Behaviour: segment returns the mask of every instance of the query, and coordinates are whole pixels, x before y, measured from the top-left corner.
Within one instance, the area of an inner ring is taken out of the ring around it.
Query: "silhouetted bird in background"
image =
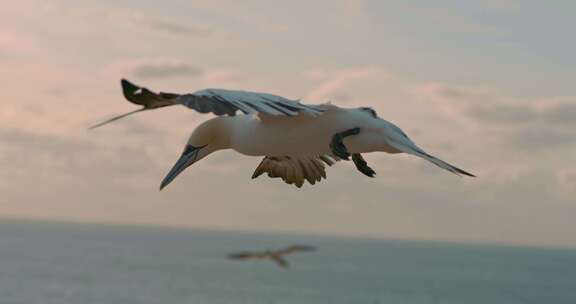
[[[274,262],[280,267],[286,269],[290,266],[284,257],[287,255],[292,254],[298,252],[308,252],[317,250],[315,247],[302,245],[294,245],[283,249],[277,250],[253,251],[248,251],[230,254],[228,258],[232,260],[240,260],[263,259],[269,259]]]

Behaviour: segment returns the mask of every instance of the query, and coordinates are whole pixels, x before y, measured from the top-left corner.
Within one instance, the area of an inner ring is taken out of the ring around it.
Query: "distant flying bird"
[[[126,80],[121,80],[123,93],[128,101],[142,106],[142,108],[98,124],[90,128],[99,127],[109,122],[137,112],[175,105],[182,105],[202,113],[212,113],[219,116],[205,121],[192,132],[180,157],[161,183],[160,189],[166,187],[174,178],[191,165],[218,150],[231,149],[248,156],[265,156],[253,174],[252,179],[264,173],[273,178],[280,177],[284,182],[301,187],[306,179],[312,185],[326,177],[325,165],[331,166],[338,160],[352,160],[358,170],[366,176],[372,177],[376,174],[360,154],[370,152],[407,153],[424,159],[439,167],[458,175],[475,176],[427,153],[419,147],[397,126],[380,118],[372,108],[365,107],[353,108],[343,108],[332,104],[310,105],[271,94],[219,89],[205,89],[189,94],[157,93],[135,85]],[[237,111],[241,112],[245,115],[236,115]]]
[[[302,245],[294,245],[283,249],[277,250],[255,251],[256,252],[249,251],[241,252],[228,255],[228,258],[234,260],[264,259],[269,259],[277,264],[279,267],[287,269],[289,266],[288,262],[284,258],[284,256],[298,252],[308,252],[317,250],[315,247]]]

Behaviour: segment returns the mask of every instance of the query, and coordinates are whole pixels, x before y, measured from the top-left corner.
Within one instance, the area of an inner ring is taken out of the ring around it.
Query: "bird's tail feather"
[[[387,142],[395,148],[403,152],[417,156],[425,159],[429,161],[439,167],[460,176],[465,175],[472,177],[477,177],[472,174],[454,166],[427,153],[417,146],[409,139],[405,136],[400,136],[402,137],[392,138]]]
[[[476,176],[459,168],[452,165],[425,152],[423,151],[416,151],[415,154],[431,162],[437,166],[444,169],[449,171],[457,175],[466,175],[472,177],[476,177]]]

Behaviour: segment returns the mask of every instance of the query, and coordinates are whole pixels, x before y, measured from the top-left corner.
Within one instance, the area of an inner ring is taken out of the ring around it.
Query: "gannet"
[[[253,251],[248,251],[230,254],[228,256],[229,259],[236,260],[261,259],[269,259],[274,262],[280,267],[286,269],[290,266],[284,257],[284,256],[298,252],[302,252],[313,251],[317,249],[311,246],[299,245],[294,245],[283,249],[277,250]]]
[[[317,105],[310,105],[272,94],[220,89],[203,89],[190,94],[157,93],[123,79],[121,83],[124,95],[127,100],[143,107],[136,110],[113,118],[90,127],[95,128],[133,113],[175,105],[182,105],[202,113],[212,113],[218,116],[207,120],[194,129],[187,142],[180,157],[162,181],[159,189],[164,188],[188,167],[216,151],[230,149],[247,156],[257,156],[264,157],[251,177],[256,178],[264,173],[273,178],[280,178],[288,184],[293,184],[300,188],[306,179],[312,185],[326,177],[325,165],[331,166],[340,160],[352,160],[358,170],[366,176],[374,177],[375,171],[369,167],[361,154],[370,152],[405,153],[422,158],[454,174],[474,177],[474,175],[429,154],[415,144],[399,127],[379,117],[374,109],[368,107],[346,108],[329,103]]]

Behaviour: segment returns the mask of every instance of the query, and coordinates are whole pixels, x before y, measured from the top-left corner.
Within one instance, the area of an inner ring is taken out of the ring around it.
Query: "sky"
[[[132,0],[25,0],[8,2],[0,11],[0,192],[0,217],[161,225],[201,228],[364,236],[400,239],[479,242],[576,247],[576,95],[573,82],[576,77],[576,36],[570,33],[576,26],[575,1],[495,0],[474,1],[376,0],[303,1],[225,0],[170,1]],[[189,92],[209,87],[268,92],[314,104],[329,101],[346,107],[373,106],[381,117],[400,126],[418,145],[435,155],[479,176],[475,179],[459,178],[411,156],[374,153],[364,156],[378,175],[373,180],[358,173],[351,163],[341,162],[327,170],[328,179],[319,184],[298,189],[273,178],[249,179],[261,159],[221,151],[192,166],[161,193],[158,184],[178,157],[192,129],[208,117],[179,106],[143,113],[89,132],[87,127],[110,116],[135,109],[122,98],[118,81],[124,77],[157,91]]]

